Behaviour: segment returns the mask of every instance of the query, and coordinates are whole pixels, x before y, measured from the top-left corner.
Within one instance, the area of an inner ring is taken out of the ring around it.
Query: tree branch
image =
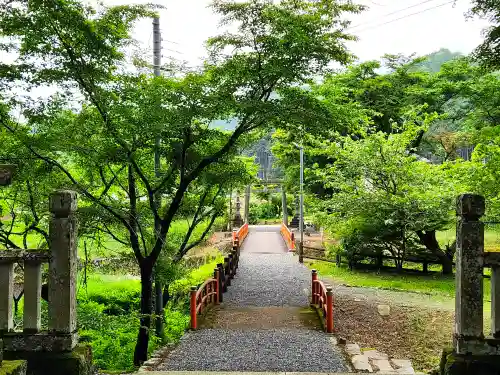
[[[219,215],[221,213],[217,210],[214,210],[214,213],[207,227],[198,240],[195,241],[189,245],[180,250],[173,259],[173,263],[178,263],[184,256],[187,252],[202,242],[210,231],[211,228],[216,219]]]
[[[137,213],[137,204],[136,187],[136,183],[134,173],[131,165],[129,165],[128,169],[129,201],[130,206],[129,217],[129,224],[128,222],[130,228],[129,233],[131,246],[138,261],[141,262],[144,258],[140,251],[139,239],[137,232],[138,228]],[[144,249],[146,254],[147,250],[148,249]]]
[[[21,140],[20,140],[23,145],[33,154],[38,158],[43,161],[58,168],[62,173],[66,175],[71,182],[80,190],[80,192],[90,200],[103,208],[116,218],[129,230],[131,229],[128,223],[121,215],[116,212],[109,206],[103,203],[93,195],[86,189],[79,184],[69,171],[65,168],[57,161],[50,158],[42,155],[36,151],[33,147]],[[2,125],[13,134],[15,135],[15,131],[1,119]]]

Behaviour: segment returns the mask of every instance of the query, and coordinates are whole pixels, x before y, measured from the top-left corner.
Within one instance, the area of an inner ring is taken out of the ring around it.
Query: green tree
[[[19,55],[14,63],[1,66],[2,85],[13,87],[17,79],[32,88],[49,84],[56,85],[62,89],[46,103],[2,99],[7,105],[20,107],[27,121],[15,122],[7,110],[1,111],[0,124],[32,155],[64,175],[66,186],[78,190],[87,201],[94,217],[111,234],[117,225],[127,237],[118,239],[131,247],[138,262],[141,274],[141,323],[134,358],[136,365],[146,360],[152,309],[152,273],[160,255],[167,250],[169,229],[177,216],[189,207],[190,196],[198,200],[189,229],[180,247],[165,255],[175,264],[187,251],[202,240],[221,209],[221,198],[228,182],[236,175],[243,179],[242,163],[233,157],[245,143],[245,136],[277,122],[290,110],[294,96],[272,98],[272,92],[300,84],[321,73],[332,60],[344,64],[352,59],[343,42],[354,39],[344,32],[346,24],[341,17],[343,12],[358,12],[362,8],[349,3],[326,0],[317,2],[286,0],[278,4],[255,0],[244,2],[215,1],[212,8],[223,17],[223,23],[235,23],[238,29],[207,40],[211,56],[201,73],[192,73],[179,78],[155,78],[125,74],[124,48],[130,43],[129,31],[135,19],[154,15],[148,8],[122,6],[105,9],[99,14],[75,0],[16,0],[0,7],[0,35],[13,43],[1,45],[2,50],[15,50]],[[154,140],[161,135],[162,174],[155,177],[153,165]],[[225,132],[209,126],[216,119],[238,118],[238,123],[233,132]],[[200,238],[191,238],[194,227],[209,221]],[[159,192],[163,197],[163,205],[157,209],[154,198]],[[74,102],[76,94],[83,96],[79,104]],[[155,222],[159,223],[160,231],[154,232]]]
[[[482,44],[474,51],[474,55],[481,64],[493,70],[497,70],[500,66],[500,46],[498,42],[500,37],[500,4],[495,0],[472,0],[472,7],[469,13],[469,17],[475,15],[488,20],[492,25],[484,31],[485,38]]]
[[[441,249],[436,239],[436,231],[447,228],[453,220],[453,204],[457,188],[446,171],[447,165],[437,166],[421,160],[415,155],[409,152],[416,135],[424,129],[413,124],[423,122],[427,125],[433,119],[431,115],[424,119],[408,117],[403,131],[396,134],[387,135],[381,132],[371,134],[359,142],[347,138],[343,145],[337,149],[337,161],[330,167],[323,171],[326,184],[335,188],[336,192],[327,204],[333,211],[329,221],[334,229],[342,238],[345,247],[350,253],[365,252],[380,253],[387,251],[396,258],[396,267],[401,268],[406,256],[411,253],[416,254],[426,251],[439,258],[442,263],[444,273],[452,273],[453,249]]]

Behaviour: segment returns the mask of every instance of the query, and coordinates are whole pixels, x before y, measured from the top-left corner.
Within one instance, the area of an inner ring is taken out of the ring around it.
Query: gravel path
[[[288,329],[243,330],[206,329],[190,333],[182,340],[180,346],[169,356],[169,361],[161,370],[182,371],[208,370],[215,371],[258,371],[329,372],[333,371],[340,372],[346,371],[341,356],[334,352],[328,336],[320,331],[315,331]]]
[[[250,228],[250,234],[243,244],[238,271],[236,276],[224,297],[224,302],[213,316],[233,313],[244,322],[244,313],[248,311],[248,325],[242,324],[229,325],[221,320],[220,328],[203,329],[187,333],[176,348],[163,363],[158,366],[158,370],[193,371],[197,370],[226,371],[277,371],[348,372],[348,367],[342,354],[331,342],[329,336],[312,325],[307,326],[292,323],[301,318],[299,310],[308,308],[308,291],[310,283],[310,271],[304,266],[299,264],[296,257],[287,252],[279,231],[279,226],[259,226]],[[270,307],[275,307],[273,314],[283,314],[283,317],[296,311],[296,319],[281,318],[281,322],[290,322],[290,324],[277,324],[275,328],[269,328],[269,322],[255,318],[257,308],[262,309],[262,314],[269,314]],[[217,327],[217,322],[211,326]]]

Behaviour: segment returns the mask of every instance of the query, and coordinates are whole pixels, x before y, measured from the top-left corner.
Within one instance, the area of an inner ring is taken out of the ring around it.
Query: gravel
[[[256,306],[264,307],[269,306],[307,306],[310,286],[310,271],[304,266],[298,264],[297,258],[290,253],[274,254],[258,254],[241,252],[240,263],[236,276],[224,297],[225,306],[235,306],[239,307]]]
[[[344,372],[348,371],[342,356],[330,343],[329,336],[319,331],[289,329],[243,330],[206,329],[190,333],[170,355],[168,363],[161,366],[160,370],[175,371],[256,371],[325,372]]]
[[[195,371],[233,371],[346,372],[348,368],[342,354],[330,341],[330,336],[321,331],[297,326],[267,329],[257,328],[250,325],[244,329],[238,328],[229,329],[217,328],[203,329],[186,334],[179,345],[157,369],[162,370]],[[288,252],[279,233],[279,227],[268,227],[251,228],[250,234],[243,244],[238,271],[236,276],[224,297],[222,308],[218,313],[251,307],[265,308],[270,307],[292,307],[309,308],[308,296],[311,278],[309,269],[298,263],[298,259]]]

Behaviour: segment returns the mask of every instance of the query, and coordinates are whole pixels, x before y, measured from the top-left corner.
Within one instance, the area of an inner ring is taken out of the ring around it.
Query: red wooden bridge
[[[223,264],[219,264],[215,270],[213,278],[208,279],[199,287],[193,286],[191,292],[191,300],[190,304],[191,318],[191,328],[194,330],[198,328],[198,316],[203,314],[211,307],[217,305],[223,301],[223,293],[226,292],[231,284],[231,280],[235,277],[241,251],[241,247],[249,232],[249,225],[245,224],[237,230],[233,231],[232,238],[233,245],[231,253],[225,259]],[[318,280],[318,275],[316,270],[312,270],[311,274],[310,301],[310,306],[317,311],[324,328],[327,333],[333,333],[334,329],[333,316],[333,295],[332,288],[325,285],[322,281]],[[284,224],[282,224],[280,230],[284,242],[289,252],[294,252],[296,248],[294,237],[294,233]]]
[[[198,287],[193,287],[191,293],[191,330],[185,334],[180,342],[167,356],[153,365],[152,370],[173,374],[179,371],[191,374],[208,371],[214,374],[233,372],[267,372],[283,373],[291,372],[344,373],[350,371],[345,357],[332,340],[331,334],[334,330],[333,317],[333,291],[319,279],[316,271],[312,271],[298,261],[298,257],[294,254],[295,246],[293,233],[285,226],[243,226],[232,233],[233,249],[214,270],[213,276]]]

